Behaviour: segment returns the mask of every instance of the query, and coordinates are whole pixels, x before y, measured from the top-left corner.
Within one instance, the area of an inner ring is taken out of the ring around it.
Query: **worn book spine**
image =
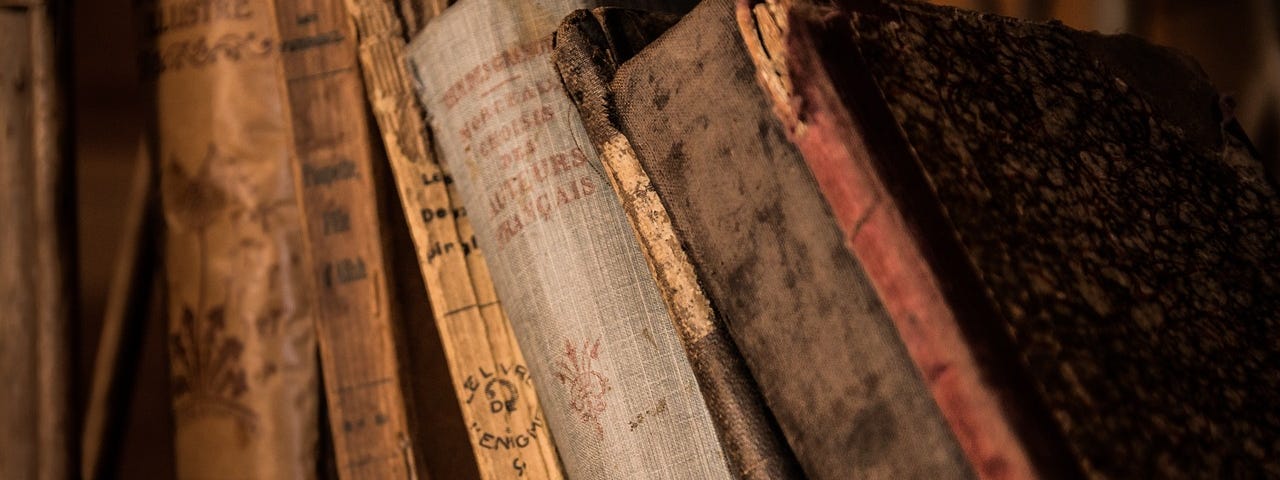
[[[66,203],[72,198],[63,141],[63,108],[59,85],[52,4],[44,1],[0,0],[0,131],[4,132],[0,145],[0,373],[6,381],[0,404],[0,478],[56,479],[69,477],[75,472],[70,431],[73,425],[69,410],[71,378],[68,322],[74,297],[69,289],[74,282],[70,221]]]
[[[918,244],[909,236],[903,216],[879,178],[870,172],[866,139],[854,131],[865,126],[842,109],[837,92],[820,80],[792,75],[795,71],[823,71],[815,39],[797,35],[791,22],[816,21],[822,12],[772,3],[739,1],[738,21],[758,73],[758,78],[793,141],[804,156],[843,231],[845,241],[874,281],[901,337],[960,444],[981,478],[1034,478],[1036,472],[1005,411],[999,393],[981,377],[975,353],[957,325],[955,312],[945,303],[943,293]],[[806,104],[797,103],[796,98],[807,98]],[[886,285],[885,278],[895,279]]]
[[[1055,24],[1024,22],[910,2],[837,2],[843,13],[789,15],[782,50],[793,85],[794,136],[843,226],[851,249],[869,264],[868,270],[907,333],[951,334],[970,356],[948,364],[942,354],[965,352],[936,338],[917,338],[917,360],[932,382],[975,466],[986,476],[1137,477],[1234,477],[1246,471],[1275,473],[1280,422],[1271,408],[1280,398],[1276,336],[1280,263],[1280,204],[1263,168],[1201,70],[1183,56],[1132,37],[1086,34]],[[1220,395],[1185,395],[1209,387]]]
[[[574,9],[599,5],[588,1],[485,1],[460,2],[431,22],[410,48],[409,57],[444,163],[454,175],[481,244],[487,251],[496,286],[525,354],[569,476],[576,478],[724,478],[730,475],[712,423],[679,340],[615,196],[611,195],[582,127],[550,63],[551,35],[560,19]]]
[[[605,42],[575,52],[571,35],[557,35],[556,62],[608,169],[627,167],[634,186],[621,192],[624,206],[634,209],[650,198],[644,213],[631,216],[642,244],[672,243],[696,283],[686,281],[684,290],[699,289],[728,333],[799,464],[810,478],[970,478],[969,466],[901,344],[891,322],[856,260],[842,245],[840,232],[799,153],[791,146],[754,79],[755,70],[741,41],[731,0],[705,0],[657,40],[631,57],[620,47],[618,20],[603,20]],[[670,273],[675,255],[655,255],[650,247],[651,264],[663,264]],[[653,227],[661,219],[667,233]]]
[[[388,2],[377,0],[348,0],[346,5],[360,35],[360,58],[365,76],[367,93],[382,134],[411,234],[433,314],[447,358],[454,387],[479,473],[484,478],[564,478],[529,369],[493,286],[484,254],[477,245],[466,208],[456,201],[452,176],[437,162],[427,138],[424,120],[402,57],[405,47],[404,27]]]
[[[695,267],[688,256],[666,208],[626,137],[618,130],[608,85],[620,63],[662,34],[678,17],[617,8],[579,10],[565,19],[556,32],[553,58],[569,97],[574,100],[609,181],[628,218],[682,342],[711,414],[733,474],[742,479],[803,478],[803,473],[781,435],[746,365],[703,289]]]
[[[336,467],[341,479],[412,479],[416,474],[392,321],[388,279],[375,186],[373,153],[357,58],[355,32],[340,0],[275,0],[296,156],[292,165],[315,292],[314,315]]]
[[[224,4],[195,15],[189,2],[162,0],[141,6],[149,42],[141,58],[145,72],[154,81],[158,164],[164,231],[163,262],[165,266],[177,471],[179,478],[315,478],[316,472],[318,379],[310,275],[303,247],[303,234],[291,168],[293,145],[274,6],[270,1],[248,0]]]

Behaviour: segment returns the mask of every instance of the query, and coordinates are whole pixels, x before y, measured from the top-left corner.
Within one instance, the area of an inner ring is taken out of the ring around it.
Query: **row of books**
[[[482,478],[813,478],[1260,477],[1280,474],[1280,197],[1257,155],[1193,60],[1130,36],[1107,36],[908,1],[701,0],[464,0],[455,4],[380,0],[158,0],[141,6],[148,42],[141,61],[154,89],[153,160],[179,478],[427,478],[434,431],[465,430],[473,473]],[[445,374],[457,413],[434,416],[416,394],[430,369]],[[409,237],[415,257],[397,256],[397,237]]]

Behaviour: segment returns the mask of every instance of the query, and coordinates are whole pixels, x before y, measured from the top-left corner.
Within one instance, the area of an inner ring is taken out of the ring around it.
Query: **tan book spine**
[[[313,266],[316,328],[337,471],[342,479],[408,479],[416,477],[393,331],[388,280],[373,173],[375,158],[371,147],[362,87],[356,60],[355,33],[339,0],[275,0],[296,153],[293,169],[305,233],[304,241]]]
[[[449,367],[482,478],[564,478],[527,367],[493,287],[485,260],[475,241],[465,209],[453,200],[452,179],[431,153],[422,112],[413,93],[403,58],[406,43],[403,27],[389,2],[378,0],[346,0],[360,36],[360,55],[368,95],[380,128],[415,245],[431,305],[449,362]]]
[[[150,44],[142,59],[156,86],[157,156],[165,232],[163,254],[166,275],[177,472],[180,478],[315,478],[318,430],[315,327],[303,237],[291,167],[293,148],[275,10],[270,0],[240,0],[208,4],[176,0],[161,0],[142,5]]]
[[[0,478],[60,479],[70,475],[68,399],[70,364],[68,345],[70,243],[62,203],[68,198],[64,173],[68,167],[62,155],[61,107],[55,65],[53,22],[47,2],[5,0],[0,7],[0,101],[0,131],[5,132],[0,144],[0,372],[7,385],[0,397]]]

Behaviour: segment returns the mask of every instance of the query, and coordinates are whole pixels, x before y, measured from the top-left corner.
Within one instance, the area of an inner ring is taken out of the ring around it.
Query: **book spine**
[[[494,287],[484,255],[477,244],[466,208],[457,202],[452,175],[438,163],[427,140],[422,111],[414,97],[402,54],[405,49],[404,28],[389,2],[381,0],[348,0],[346,4],[360,35],[360,55],[368,96],[382,135],[415,247],[433,314],[445,350],[454,387],[481,477],[486,478],[512,477],[558,479],[564,476],[525,360]]]
[[[802,153],[842,231],[847,248],[856,255],[877,290],[918,370],[922,374],[936,403],[978,476],[985,479],[1014,479],[1037,478],[1037,473],[1025,448],[1015,432],[1006,405],[981,372],[974,349],[966,341],[957,322],[957,312],[946,302],[939,279],[906,221],[901,204],[894,199],[876,173],[865,122],[845,108],[819,53],[822,24],[815,12],[749,0],[739,0],[737,18],[749,51],[757,67],[758,79],[787,130],[788,137]],[[856,54],[845,57],[851,65],[858,61]]]
[[[681,344],[616,197],[604,190],[609,187],[581,124],[550,63],[551,35],[560,19],[575,9],[598,6],[598,1],[506,1],[478,0],[457,4],[429,24],[408,51],[444,164],[450,168],[492,268],[494,282],[526,355],[568,473],[573,478],[725,478],[730,475],[711,420]]]
[[[0,144],[0,247],[0,373],[8,384],[0,399],[0,478],[56,479],[68,477],[74,470],[69,431],[74,421],[69,415],[71,378],[68,324],[73,297],[68,289],[74,282],[70,220],[65,202],[71,199],[67,174],[70,167],[63,154],[62,105],[56,65],[53,10],[48,2],[33,0],[8,0],[0,2],[0,130],[6,133]]]
[[[304,258],[303,235],[291,169],[292,140],[275,11],[270,0],[242,0],[196,15],[186,1],[161,0],[141,5],[149,43],[140,60],[155,89],[157,157],[164,228],[163,260],[166,276],[177,473],[180,478],[315,478],[316,472],[318,377],[309,267]]]
[[[340,0],[275,0],[296,154],[293,169],[315,288],[314,315],[337,472],[344,479],[408,479],[416,476],[391,314],[388,279],[375,186],[373,154],[357,62],[355,33]]]
[[[804,478],[799,466],[778,432],[750,372],[703,289],[695,269],[672,222],[671,216],[628,140],[613,122],[609,81],[623,59],[617,43],[628,43],[622,47],[636,52],[662,32],[656,31],[627,40],[628,34],[636,34],[657,21],[642,18],[643,13],[618,9],[598,9],[573,13],[557,28],[553,59],[566,91],[576,104],[612,188],[628,218],[686,352],[734,474],[743,479]],[[598,44],[609,38],[608,45]]]

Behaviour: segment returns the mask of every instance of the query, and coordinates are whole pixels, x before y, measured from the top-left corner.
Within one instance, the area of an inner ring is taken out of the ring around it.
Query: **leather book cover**
[[[739,4],[741,32],[757,63],[759,78],[840,223],[845,244],[858,256],[970,461],[983,478],[1074,477],[1249,477],[1280,474],[1280,419],[1273,408],[1280,398],[1280,249],[1280,200],[1244,138],[1232,134],[1210,87],[1194,63],[1130,37],[1103,37],[1075,32],[1059,24],[1031,23],[911,2],[848,1],[822,7],[788,2]]]

